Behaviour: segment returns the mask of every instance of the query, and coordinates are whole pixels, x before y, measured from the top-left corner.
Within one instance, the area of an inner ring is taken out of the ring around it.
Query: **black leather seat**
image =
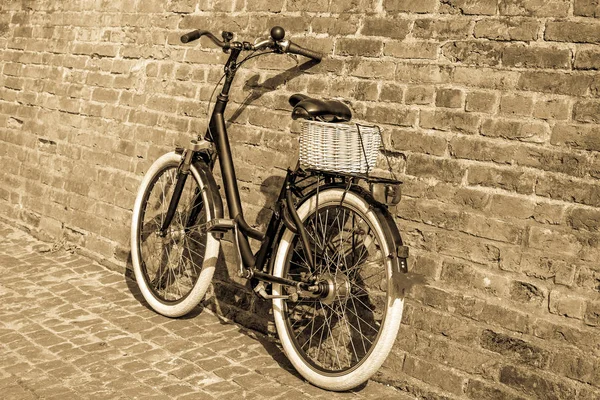
[[[350,108],[340,101],[334,100],[323,100],[312,98],[303,94],[295,94],[290,97],[289,102],[292,107],[294,107],[292,113],[292,118],[296,119],[300,118],[312,120],[320,120],[328,122],[346,122],[351,120],[352,116]]]

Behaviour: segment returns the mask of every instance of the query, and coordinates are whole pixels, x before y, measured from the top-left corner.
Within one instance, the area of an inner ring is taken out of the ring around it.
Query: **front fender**
[[[210,169],[206,163],[202,161],[196,160],[192,164],[204,186],[204,189],[208,191],[207,195],[208,205],[210,211],[210,215],[214,218],[223,218],[224,215],[222,198],[221,197],[218,186]]]

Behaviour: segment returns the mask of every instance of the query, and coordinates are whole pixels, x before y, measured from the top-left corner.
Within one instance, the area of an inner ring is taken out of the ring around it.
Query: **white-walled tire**
[[[209,189],[196,168],[192,165],[175,214],[167,232],[161,235],[159,231],[171,198],[181,158],[179,154],[172,152],[164,155],[155,161],[146,173],[140,186],[133,210],[131,237],[132,264],[136,280],[143,296],[152,309],[161,314],[171,317],[178,317],[186,314],[199,304],[204,296],[212,278],[220,249],[220,242],[211,234],[207,234],[204,228],[206,221],[215,217],[208,201]]]
[[[317,215],[317,195],[311,196],[297,210],[318,253],[311,255],[317,262],[313,271],[307,265],[299,237],[285,228],[275,254],[273,275],[298,280],[317,280],[329,282],[329,294],[318,299],[302,299],[298,301],[278,299],[273,300],[274,321],[285,353],[298,372],[310,382],[325,389],[337,391],[349,390],[368,380],[382,365],[393,346],[401,321],[404,300],[395,291],[392,279],[392,269],[397,261],[388,256],[394,253],[384,235],[386,220],[378,216],[363,197],[355,193],[333,188],[319,192]],[[288,289],[281,285],[273,284],[273,295],[289,294]]]

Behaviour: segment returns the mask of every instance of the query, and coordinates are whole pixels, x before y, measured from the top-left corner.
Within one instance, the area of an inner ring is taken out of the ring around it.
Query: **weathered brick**
[[[287,5],[287,6],[290,11],[299,11],[322,12],[326,12],[328,7],[328,3],[321,3],[319,4],[309,0],[299,0]]]
[[[364,24],[361,33],[366,36],[381,36],[396,39],[404,39],[409,32],[411,21],[400,18],[389,18],[367,17],[364,20]]]
[[[446,131],[456,131],[464,133],[472,134],[476,133],[479,125],[479,117],[475,115],[459,111],[443,110],[438,110],[428,111],[422,110],[420,117],[420,127],[427,129],[432,129]]]
[[[535,203],[520,196],[501,194],[490,194],[489,205],[486,209],[486,212],[495,217],[504,219],[515,218],[525,220],[532,218],[534,213]]]
[[[456,108],[462,108],[462,106],[464,95],[463,91],[459,89],[449,88],[441,88],[436,91],[436,101],[435,103],[437,107]]]
[[[570,0],[500,0],[499,9],[501,15],[519,15],[526,16],[549,17],[567,17],[570,5]]]
[[[551,377],[547,377],[525,369],[512,366],[503,366],[500,371],[500,382],[537,399],[563,399],[575,397],[576,392],[575,388]]]
[[[575,69],[588,70],[600,70],[600,51],[595,49],[590,49],[588,50],[580,50],[576,52],[574,67]]]
[[[594,357],[570,350],[568,351],[560,351],[556,356],[551,366],[552,371],[566,377],[582,382],[598,386],[597,385],[600,378],[600,361]]]
[[[498,219],[486,218],[479,214],[463,213],[461,221],[461,230],[467,233],[493,240],[516,244],[520,243],[523,236],[523,230],[520,228],[510,223]]]
[[[391,12],[399,12],[422,13],[429,13],[434,12],[437,5],[437,0],[384,0],[383,5],[384,10]]]
[[[441,12],[445,12],[453,14],[457,14],[458,13],[468,15],[495,15],[497,11],[497,0],[486,0],[474,2],[467,0],[441,0]]]
[[[560,124],[554,126],[550,140],[551,144],[559,146],[568,146],[577,149],[597,151],[600,151],[600,128],[596,127],[583,126]]]
[[[564,260],[556,259],[555,257],[549,258],[531,251],[529,255],[524,256],[521,262],[522,271],[528,276],[540,279],[554,281],[554,283],[569,286],[573,284],[574,277],[576,268],[575,265],[568,263]]]
[[[598,101],[578,101],[574,103],[573,110],[573,120],[580,122],[589,123],[600,124],[600,100]]]
[[[373,57],[378,56],[382,53],[383,44],[381,40],[366,39],[358,38],[342,38],[336,41],[336,53],[340,55],[350,55],[354,56],[356,55],[366,57]]]
[[[555,175],[547,174],[539,179],[536,188],[536,195],[560,200],[572,202],[598,207],[600,206],[600,185],[593,182],[586,182],[567,177],[562,177]]]
[[[408,157],[407,164],[407,168],[406,173],[417,177],[428,178],[436,178],[443,181],[457,183],[461,181],[465,171],[465,167],[455,160],[436,158],[416,154],[412,154]]]
[[[527,364],[537,368],[544,368],[550,359],[548,352],[523,340],[507,335],[490,330],[484,330],[481,335],[480,342],[482,347],[486,349],[500,354],[507,357],[514,359],[520,363]]]
[[[530,72],[524,72],[521,76],[518,83],[518,88],[524,90],[536,91],[555,94],[561,94],[577,96],[582,96],[586,94],[592,82],[592,77],[587,75],[558,73],[552,72],[532,71]]]
[[[505,41],[517,40],[526,41],[534,41],[538,38],[538,34],[540,26],[540,22],[536,19],[530,18],[520,18],[510,17],[512,18],[490,19],[482,19],[475,22],[474,31],[475,38],[482,38]]]
[[[579,43],[600,43],[600,22],[558,21],[547,21],[544,38],[548,41],[568,42]]]
[[[578,296],[554,289],[550,294],[549,303],[549,310],[551,313],[578,319],[583,319],[585,307],[585,300]]]
[[[394,83],[383,83],[381,87],[381,91],[379,94],[379,100],[389,102],[402,103],[404,96],[405,86]]]
[[[584,317],[584,322],[588,325],[596,327],[600,326],[600,301],[589,301],[586,306],[586,309]]]
[[[394,77],[394,73],[395,67],[393,63],[386,61],[360,60],[356,62],[351,62],[348,66],[350,75],[363,78],[367,78],[390,79]]]
[[[407,357],[404,362],[403,371],[409,375],[440,387],[444,390],[456,394],[463,394],[463,386],[466,379],[465,377],[455,372],[451,369],[442,367],[436,364],[413,357]]]
[[[356,86],[353,92],[355,99],[361,101],[375,101],[379,96],[379,85],[375,82],[363,81],[359,81]],[[400,96],[402,96],[402,91],[400,91]],[[383,94],[392,94],[387,92]]]
[[[445,206],[439,202],[417,202],[409,200],[397,206],[397,213],[403,218],[423,223],[427,225],[435,226],[446,229],[455,229],[458,225],[460,215],[456,209]]]
[[[441,156],[445,154],[447,143],[446,139],[442,137],[408,129],[393,129],[390,134],[390,142],[391,148],[400,151],[408,151],[434,155]]]
[[[482,135],[490,137],[498,137],[528,142],[541,143],[545,142],[549,139],[550,135],[549,129],[546,124],[535,122],[524,122],[513,120],[488,119],[483,121],[480,131]]]
[[[497,43],[488,41],[484,42],[478,41],[457,41],[453,42],[449,42],[442,47],[442,54],[453,62],[458,62],[466,64],[485,66],[495,66],[499,64],[502,56],[502,47]]]
[[[502,95],[500,102],[500,112],[504,114],[513,115],[519,115],[526,116],[531,115],[533,108],[533,100],[532,96],[525,94],[511,94]]]
[[[269,0],[260,0],[258,1],[254,1],[247,4],[247,11],[259,11],[278,12],[282,12],[284,0],[277,0],[273,1]],[[194,11],[193,9],[190,11]]]
[[[526,171],[512,169],[498,168],[494,168],[486,166],[474,165],[469,167],[468,181],[470,185],[478,185],[498,188],[523,194],[529,194],[533,193],[535,181],[535,176]]]
[[[578,395],[578,399],[581,400],[594,400],[598,398],[600,398],[600,390],[595,389],[589,386],[588,386],[581,388]]]
[[[406,41],[394,41],[390,42],[386,42],[384,48],[383,55],[406,59],[437,59],[439,44],[435,42],[425,41],[406,42]]]
[[[585,290],[597,291],[600,286],[600,274],[595,269],[595,265],[590,266],[577,266],[578,268],[577,272],[575,276],[574,285]]]
[[[590,163],[587,173],[593,178],[600,178],[600,154],[597,154],[593,153],[590,158]]]
[[[589,92],[590,96],[598,98],[600,98],[600,77],[596,75],[597,76],[594,76],[590,84]]]
[[[533,116],[537,118],[549,120],[565,120],[569,118],[569,101],[565,99],[558,99],[550,98],[546,99],[538,97],[535,100],[533,107]]]
[[[514,281],[511,285],[510,292],[510,296],[514,301],[541,306],[545,306],[547,302],[548,294],[547,290],[543,287],[539,286],[529,282],[518,281]]]
[[[521,75],[519,72],[511,71],[501,71],[488,68],[466,67],[456,67],[454,70],[454,82],[473,87],[492,89],[502,89],[506,90],[516,87]]]
[[[409,105],[416,104],[423,105],[432,104],[434,99],[435,91],[433,87],[427,86],[409,86],[406,91],[405,96],[405,103]]]
[[[453,157],[481,161],[492,161],[501,164],[510,164],[516,151],[515,145],[501,143],[497,143],[488,139],[466,136],[458,136],[450,140],[449,145],[450,153]]]
[[[582,248],[582,246],[575,235],[566,233],[556,229],[550,229],[546,227],[531,227],[529,234],[529,246],[535,249],[546,251],[552,251],[553,253],[564,254],[577,254]]]
[[[594,329],[587,329],[578,324],[574,326],[572,323],[573,321],[563,318],[559,320],[554,319],[551,321],[541,318],[532,325],[531,332],[537,337],[548,341],[548,343],[560,345],[566,345],[572,348],[574,346],[587,352],[596,345],[597,340],[593,335]]]
[[[119,92],[111,89],[100,88],[96,88],[92,93],[92,100],[100,102],[109,103],[116,103],[119,98]]]
[[[485,270],[481,270],[464,262],[444,262],[442,266],[442,270],[439,278],[446,283],[456,287],[471,291],[483,292],[492,295],[506,297],[507,293],[507,278],[491,273]]]
[[[573,229],[582,230],[580,229],[591,231],[600,231],[600,210],[588,208],[583,208],[577,207],[569,210],[567,218],[567,222]]]
[[[335,17],[316,17],[311,20],[311,27],[314,33],[326,33],[333,36],[340,35],[349,35],[356,34],[360,26],[359,22],[361,14],[347,13],[342,11],[343,13]],[[304,28],[306,23],[304,19],[298,17],[298,24]],[[344,3],[335,2],[331,4],[332,10],[337,6]],[[271,22],[275,23],[277,22],[273,21]]]
[[[400,126],[414,126],[416,122],[417,114],[415,110],[404,108],[399,108],[396,106],[390,106],[386,104],[376,105],[368,106],[365,113],[365,118],[370,121],[377,121],[388,124]]]
[[[509,391],[505,387],[492,385],[487,381],[469,379],[466,391],[467,396],[472,399],[483,400],[525,400],[525,397],[517,395]]]
[[[415,21],[412,33],[416,38],[435,39],[465,39],[470,35],[471,27],[471,20],[466,18],[442,19],[423,18]]]
[[[505,48],[502,56],[502,62],[504,66],[512,67],[535,68],[556,68],[569,69],[571,65],[571,51],[567,49],[553,48],[545,48],[522,46],[513,46]]]
[[[578,16],[593,17],[600,17],[600,2],[597,0],[574,0],[574,15]]]
[[[427,83],[441,83],[448,80],[448,72],[443,66],[428,64],[422,64],[412,63],[408,64],[404,63],[399,63],[396,68],[395,77],[397,81],[402,82]]]
[[[465,107],[465,111],[472,112],[493,113],[497,106],[497,94],[493,92],[477,91],[469,91],[466,96]]]

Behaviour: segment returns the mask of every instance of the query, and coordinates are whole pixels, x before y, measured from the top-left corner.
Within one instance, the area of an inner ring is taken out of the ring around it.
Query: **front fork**
[[[169,204],[165,218],[161,226],[159,234],[164,237],[165,236],[174,216],[181,197],[182,192],[189,174],[190,174],[190,168],[194,155],[201,150],[210,148],[210,143],[204,140],[192,140],[189,147],[183,151],[183,155],[182,160],[178,168],[175,187]],[[195,203],[198,201],[196,198]]]

